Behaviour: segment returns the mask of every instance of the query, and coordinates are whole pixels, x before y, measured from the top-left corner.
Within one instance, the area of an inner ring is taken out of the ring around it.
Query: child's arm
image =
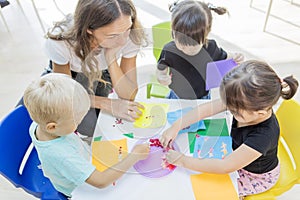
[[[183,116],[179,119],[168,129],[163,133],[160,139],[160,141],[164,147],[168,147],[169,144],[173,142],[177,135],[180,130],[207,117],[209,117],[225,110],[226,108],[224,104],[222,103],[221,99],[219,99],[207,103],[201,104]]]
[[[171,81],[171,76],[168,71],[169,71],[169,68],[168,67],[163,70],[157,69],[156,72],[157,79],[160,84],[165,85],[167,86],[171,84],[172,80]]]
[[[148,155],[150,149],[148,144],[143,144],[139,145],[136,145],[130,154],[126,157],[120,162],[102,172],[95,170],[91,175],[86,181],[89,184],[94,186],[98,188],[103,188],[111,184],[119,178],[125,173],[126,173],[129,168],[135,163],[140,160],[145,159]]]
[[[173,164],[196,171],[209,173],[224,174],[230,173],[242,168],[248,165],[258,158],[263,154],[246,145],[242,144],[241,146],[234,151],[229,155],[223,159],[202,159],[186,156],[177,151],[169,150],[166,157],[169,163]]]

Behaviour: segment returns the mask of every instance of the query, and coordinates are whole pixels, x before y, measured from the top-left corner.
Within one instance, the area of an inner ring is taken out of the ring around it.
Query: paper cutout
[[[134,134],[132,133],[128,133],[126,134],[122,134],[125,136],[130,138],[134,138]]]
[[[188,107],[186,108],[177,110],[172,112],[168,112],[167,115],[168,122],[172,125],[175,121],[183,115],[187,113],[188,112],[193,109],[192,107]],[[206,129],[205,125],[203,121],[204,120],[201,120],[183,129],[178,132],[179,134],[189,132],[195,132],[199,130],[200,129]]]
[[[197,133],[188,133],[188,137],[189,145],[190,153],[193,153],[194,151],[195,142]]]
[[[197,135],[196,138],[194,149],[193,157],[196,158],[210,158],[223,159],[225,156],[229,155],[232,151],[232,138],[229,136],[201,136]]]
[[[94,140],[95,141],[101,141],[102,137],[103,136],[97,136],[99,137],[95,137]]]
[[[209,62],[207,65],[206,76],[206,90],[210,90],[211,88],[215,88],[220,86],[223,76],[233,68],[238,65],[237,64],[233,59],[229,59],[227,60],[222,60],[213,62]]]
[[[167,151],[167,150],[163,149],[159,144],[152,143],[152,145],[150,145],[150,152],[147,158],[143,160],[141,160],[134,164],[134,166],[133,166],[136,170],[138,172],[142,175],[151,178],[159,178],[167,175],[171,173],[176,167],[177,166],[172,165],[168,166],[170,165],[166,162],[165,155]],[[173,144],[173,149],[174,149],[178,151],[179,150],[178,146],[174,143]],[[146,142],[145,140],[141,140],[136,143],[138,144]],[[158,139],[154,139],[155,141],[159,141]]]
[[[134,126],[138,128],[157,128],[162,126],[165,125],[166,121],[166,114],[169,108],[169,105],[167,104],[150,103],[146,103],[140,102],[145,108],[146,109],[141,109],[142,113],[142,115],[134,122]]]
[[[119,140],[101,141],[96,141],[92,142],[92,163],[99,171],[103,171],[108,168],[118,163],[118,162],[126,157],[128,153],[127,144],[127,139],[123,139]]]
[[[190,177],[195,197],[196,200],[213,200],[217,199],[232,200],[237,200],[239,199],[237,193],[231,180],[229,175],[227,174],[214,174],[202,173],[204,174],[191,175]]]
[[[220,119],[207,119],[203,120],[205,125],[206,129],[200,129],[196,132],[189,132],[188,137],[189,143],[190,153],[194,153],[195,138],[197,134],[205,136],[205,135],[210,136],[228,136],[229,134],[227,125],[225,117]]]
[[[201,129],[196,132],[200,135],[213,136],[228,136],[229,134],[226,120],[225,118],[221,118],[219,119],[208,119],[204,120],[204,123],[206,127],[206,129]]]

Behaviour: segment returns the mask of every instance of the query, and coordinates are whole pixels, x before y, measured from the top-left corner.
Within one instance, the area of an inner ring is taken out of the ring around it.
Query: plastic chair
[[[156,76],[152,75],[150,79],[150,83],[147,84],[147,99],[152,98],[150,97],[161,98],[166,98],[170,93],[170,88],[167,86],[161,84],[157,81]]]
[[[66,200],[67,198],[62,194],[56,191],[49,179],[44,176],[42,171],[40,168],[40,162],[35,148],[33,147],[29,133],[29,128],[32,122],[28,113],[24,106],[18,106],[0,122],[0,174],[10,181],[15,187],[20,187],[32,195],[43,200]]]
[[[171,27],[171,22],[169,21],[165,22],[163,22],[152,26],[153,47],[153,54],[157,61],[158,61],[159,58],[162,50],[165,44],[166,44],[172,40]]]
[[[1,1],[0,2],[0,16],[3,22],[5,27],[6,27],[7,31],[8,29],[9,31],[8,26],[4,17],[2,13],[2,8],[3,8],[9,5],[11,3],[9,1],[3,0]]]
[[[150,83],[148,84],[147,85],[147,97],[148,99],[152,97],[159,98],[165,98],[169,95],[170,91],[170,89],[166,86],[162,85],[158,83]]]
[[[37,7],[35,3],[35,0],[31,0],[32,5],[35,12],[37,18],[39,22],[42,29],[43,33],[47,33],[45,32],[47,31],[42,19],[40,15]],[[1,7],[0,9],[0,17],[1,17],[4,24],[8,32],[10,32],[9,29],[9,27],[1,11]],[[56,1],[57,0],[52,0],[57,10],[64,16],[66,16],[66,15],[59,7]],[[22,12],[25,16],[26,16],[21,4],[19,0],[16,0],[16,1]]]
[[[284,100],[276,112],[280,127],[280,139],[278,153],[281,169],[280,176],[278,182],[269,190],[263,193],[246,197],[245,200],[275,200],[277,195],[278,196],[292,188],[296,184],[300,184],[300,153],[299,149],[300,143],[300,133],[299,135],[300,125],[299,121],[300,115],[300,104],[294,100]],[[295,165],[293,165],[293,160]]]
[[[156,60],[157,62],[159,58],[162,50],[165,44],[172,40],[171,29],[171,23],[172,22],[168,21],[167,22],[163,22],[152,26],[153,49],[153,54]],[[147,84],[147,98],[155,97],[158,98],[164,98],[169,94],[170,90],[169,88],[158,83],[156,79],[151,83]]]
[[[266,29],[268,21],[270,16],[272,16],[271,11],[273,2],[273,0],[269,0],[268,7],[266,13],[264,24],[263,29],[264,32],[266,32]],[[300,4],[296,3],[292,0],[290,0],[291,5],[293,5],[300,6]],[[280,19],[285,22],[290,23],[292,22],[287,21],[287,20],[280,18],[276,16],[275,17],[278,19]],[[250,3],[250,7],[254,7],[252,6],[253,4],[253,0],[251,0]],[[273,16],[274,18],[274,14]]]

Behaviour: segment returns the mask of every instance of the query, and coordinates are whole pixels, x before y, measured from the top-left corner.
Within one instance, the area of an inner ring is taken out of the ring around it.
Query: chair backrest
[[[27,192],[39,198],[46,200],[66,200],[65,196],[56,191],[49,179],[44,176],[40,166],[40,162],[35,148],[31,144],[31,139],[29,133],[29,128],[32,122],[32,121],[25,107],[21,105],[16,108],[3,119],[0,123],[0,173],[5,177],[13,184],[17,187],[21,187]],[[23,170],[19,170],[23,167]]]
[[[281,104],[276,112],[276,116],[278,120],[280,127],[280,137],[278,149],[278,155],[280,163],[280,173],[279,178],[277,182],[271,189],[259,194],[251,195],[244,198],[246,200],[276,199],[276,197],[287,191],[295,185],[300,183],[300,178],[299,174],[300,170],[300,153],[299,149],[300,141],[300,125],[299,121],[300,117],[300,104],[293,100],[284,100]],[[295,161],[296,169],[294,168],[293,164],[293,160]],[[292,154],[290,157],[290,153]]]
[[[163,22],[152,26],[153,47],[153,54],[157,61],[158,61],[159,58],[162,50],[165,44],[166,44],[172,40],[171,27],[171,22],[169,21],[165,22]]]
[[[295,172],[296,171],[298,178],[299,184],[300,182],[300,153],[299,149],[300,143],[300,125],[299,121],[300,117],[300,104],[296,101],[292,99],[290,100],[286,100],[282,102],[277,111],[276,114],[280,127],[280,132],[281,136],[284,140],[288,146],[289,149],[295,162],[296,168]]]

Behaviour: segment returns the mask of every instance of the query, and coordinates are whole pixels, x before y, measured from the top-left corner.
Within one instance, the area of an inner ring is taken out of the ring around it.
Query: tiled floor
[[[267,7],[270,0],[259,0],[253,1],[253,7],[250,7],[250,1],[220,0],[211,0],[218,5],[229,8],[230,16],[220,16],[214,15],[213,29],[211,34],[225,50],[244,53],[247,59],[261,59],[267,61],[273,66],[280,76],[284,77],[290,74],[294,74],[296,78],[300,79],[300,58],[299,54],[300,50],[300,7],[292,4],[286,0],[273,0],[272,15],[269,19],[266,33],[262,31]],[[11,4],[0,11],[5,18],[9,28],[4,26],[3,22],[0,18],[0,38],[1,43],[0,50],[0,83],[1,87],[0,92],[1,101],[0,106],[0,119],[13,109],[29,82],[38,77],[48,62],[43,50],[43,32],[35,13],[30,0],[20,0],[22,7],[20,7],[15,0],[10,0]],[[160,22],[169,20],[170,15],[167,9],[170,1],[166,0],[155,1],[151,0],[135,0],[139,16],[144,26],[150,34],[152,25]],[[45,27],[51,26],[53,20],[58,20],[62,17],[61,13],[57,10],[52,0],[40,0],[35,1]],[[36,199],[21,190],[15,188],[2,177],[0,179],[0,199],[19,200]],[[154,69],[150,64],[156,62],[152,56],[152,51],[151,47],[144,48],[144,54],[139,56],[138,63],[140,70],[148,68],[150,71]],[[299,199],[300,193],[300,187],[297,186],[292,189],[278,198],[280,200],[294,200]],[[74,0],[67,0],[69,1],[57,0],[58,6],[66,13],[71,12],[77,2]],[[300,102],[300,93],[298,92],[295,97]],[[283,20],[289,20],[292,23],[288,23]],[[299,5],[300,1],[293,0]]]

